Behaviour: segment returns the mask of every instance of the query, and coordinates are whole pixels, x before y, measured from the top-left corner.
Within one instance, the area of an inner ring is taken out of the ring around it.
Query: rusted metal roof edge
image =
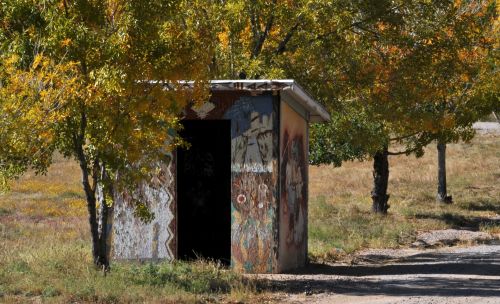
[[[302,106],[310,112],[310,118],[311,122],[327,122],[331,120],[330,113],[319,103],[293,79],[264,79],[262,80],[214,80],[210,81],[210,86],[212,90],[239,90],[262,91],[286,91],[293,96],[295,100],[299,102]]]
[[[246,79],[239,79],[237,80],[213,80],[209,81],[211,90],[235,90],[258,91],[286,91],[310,113],[310,122],[327,122],[331,120],[330,113],[319,103],[293,79],[260,79],[256,80]],[[194,81],[180,81],[177,83],[186,88],[190,88],[194,85]],[[163,83],[168,87],[170,87],[167,83]]]

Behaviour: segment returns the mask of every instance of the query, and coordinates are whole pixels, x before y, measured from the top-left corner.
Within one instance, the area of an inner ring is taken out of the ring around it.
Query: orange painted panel
[[[307,258],[307,219],[308,183],[307,171],[308,165],[308,149],[307,136],[308,128],[306,120],[286,103],[281,101],[280,140],[280,189],[279,244],[278,257],[279,271],[283,271],[299,267],[304,266]]]

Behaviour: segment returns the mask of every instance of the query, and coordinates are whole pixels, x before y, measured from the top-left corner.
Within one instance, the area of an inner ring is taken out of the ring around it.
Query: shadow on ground
[[[459,297],[468,296],[491,297],[500,297],[500,246],[493,246],[494,250],[486,250],[487,252],[446,253],[438,252],[428,252],[391,260],[390,264],[373,264],[348,266],[342,265],[329,265],[313,264],[290,275],[285,275],[260,281],[258,287],[263,290],[278,291],[289,293],[332,293],[354,295],[423,296],[440,296]],[[371,256],[381,262],[388,257],[380,256]],[[480,248],[488,248],[488,245]]]
[[[464,229],[474,231],[478,231],[482,225],[496,226],[500,226],[500,218],[475,217],[465,216],[457,214],[451,213],[444,213],[437,215],[429,213],[419,213],[414,215],[415,218],[420,219],[433,219],[442,221],[449,225],[454,229]],[[482,208],[490,208],[485,205],[475,206],[473,207]]]
[[[478,200],[480,201],[465,202],[459,205],[462,209],[464,209],[472,211],[492,211],[498,213],[500,213],[500,202],[489,201],[485,200]]]
[[[500,297],[500,281],[492,279],[470,279],[425,277],[425,276],[410,281],[405,279],[392,279],[381,282],[377,280],[354,281],[343,279],[312,281],[307,279],[303,280],[283,281],[272,283],[272,285],[261,289],[268,291],[292,293],[308,293],[312,294],[325,293],[330,293],[354,295],[360,296],[365,295],[409,296],[435,296],[458,297],[468,296],[489,297]]]

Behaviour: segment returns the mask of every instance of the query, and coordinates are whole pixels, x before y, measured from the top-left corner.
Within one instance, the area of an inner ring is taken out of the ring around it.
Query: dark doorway
[[[229,265],[230,259],[231,237],[231,153],[230,120],[186,120],[181,134],[192,146],[188,149],[178,149],[177,175],[178,221],[178,255],[180,259],[193,259],[200,257],[217,260]]]

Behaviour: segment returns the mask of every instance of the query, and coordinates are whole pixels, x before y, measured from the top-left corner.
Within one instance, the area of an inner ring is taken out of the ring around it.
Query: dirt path
[[[354,265],[338,264],[327,265],[313,264],[296,274],[259,275],[269,290],[274,291],[279,302],[288,303],[339,303],[343,304],[360,303],[420,304],[429,303],[441,304],[484,303],[500,303],[500,244],[494,245],[481,245],[463,248],[459,247],[436,249],[372,250],[360,253],[354,260]]]

